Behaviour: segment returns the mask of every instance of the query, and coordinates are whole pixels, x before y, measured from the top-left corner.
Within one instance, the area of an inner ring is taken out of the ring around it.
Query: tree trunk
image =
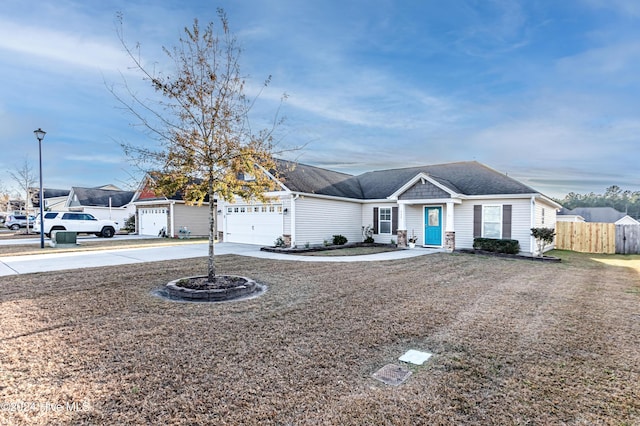
[[[215,234],[216,226],[216,216],[217,214],[215,202],[215,196],[213,188],[213,183],[210,179],[209,192],[208,190],[209,202],[209,248],[208,257],[209,255],[208,264],[208,281],[212,283],[215,279],[216,273],[214,244],[216,236]]]

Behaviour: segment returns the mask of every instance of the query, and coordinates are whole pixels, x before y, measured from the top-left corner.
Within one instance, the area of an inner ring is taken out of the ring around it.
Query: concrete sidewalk
[[[6,256],[0,257],[0,276],[65,270],[139,263],[156,261],[204,257],[208,256],[208,243],[194,243],[168,246],[127,249],[118,249],[40,254],[20,256]],[[419,256],[442,251],[437,249],[427,249],[423,248],[357,256],[335,256],[327,257],[280,254],[260,251],[261,246],[235,243],[219,243],[215,245],[215,255],[233,254],[267,259],[312,262],[347,262],[393,260]]]

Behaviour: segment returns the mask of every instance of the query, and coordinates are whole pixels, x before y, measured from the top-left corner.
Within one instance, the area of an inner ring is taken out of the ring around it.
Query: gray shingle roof
[[[359,199],[363,198],[363,194],[359,184],[357,178],[351,175],[320,168],[313,166],[281,160],[277,160],[278,179],[288,188],[293,192],[297,192]]]
[[[132,199],[135,192],[131,191],[120,191],[91,188],[73,187],[72,189],[74,194],[77,198],[80,205],[85,206],[93,206],[108,207],[110,197],[111,199],[111,207],[121,207],[129,203]]]
[[[396,169],[374,171],[355,176],[297,163],[291,172],[285,168],[293,163],[279,160],[278,165],[280,176],[284,178],[284,183],[291,191],[360,199],[384,199],[391,195],[413,178],[420,173],[425,173],[438,182],[456,193],[467,195],[533,194],[538,192],[518,181],[475,161],[451,163]]]
[[[625,216],[625,213],[618,211],[611,207],[581,207],[570,210],[564,208],[557,214],[562,215],[578,215],[584,218],[586,222],[607,223],[614,223]]]

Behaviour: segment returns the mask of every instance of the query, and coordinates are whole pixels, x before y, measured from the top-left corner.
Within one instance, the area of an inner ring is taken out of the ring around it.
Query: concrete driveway
[[[127,249],[115,249],[94,251],[53,253],[19,256],[6,256],[0,257],[0,276],[96,267],[190,258],[203,257],[208,256],[208,243],[194,243],[171,246],[151,247]],[[355,256],[341,256],[323,257],[280,254],[260,251],[261,246],[235,243],[218,243],[215,247],[215,255],[233,254],[268,259],[311,262],[346,262],[392,260],[413,257],[438,252],[442,250],[422,248],[411,250],[403,250],[369,255]]]

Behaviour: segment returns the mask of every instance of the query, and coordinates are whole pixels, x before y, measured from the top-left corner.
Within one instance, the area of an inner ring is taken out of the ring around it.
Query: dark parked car
[[[12,230],[18,230],[21,228],[26,228],[27,224],[27,215],[9,215],[6,219],[4,226]],[[35,221],[35,216],[29,216],[29,226],[32,227]]]

